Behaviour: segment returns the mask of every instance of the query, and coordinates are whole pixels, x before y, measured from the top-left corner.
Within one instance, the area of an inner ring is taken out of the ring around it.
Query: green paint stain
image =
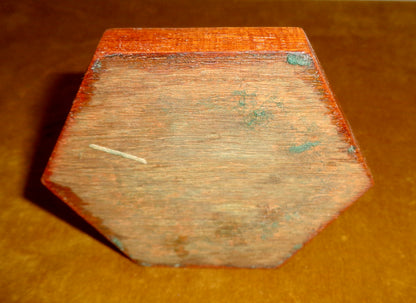
[[[149,263],[145,262],[141,262],[140,264],[145,267],[150,267],[153,266]]]
[[[248,114],[245,121],[247,126],[252,127],[252,126],[261,125],[267,123],[270,117],[270,115],[266,110],[262,109],[256,109],[258,110],[254,110],[249,114]]]
[[[233,95],[240,96],[250,96],[254,97],[258,95],[255,93],[248,94],[245,90],[240,90],[242,91],[235,91],[234,90]]]
[[[244,122],[246,126],[251,127],[260,126],[258,125],[266,124],[272,116],[272,113],[263,107],[259,102],[257,93],[248,93],[244,90],[237,90],[232,92],[232,96],[235,97],[233,102],[237,102],[238,110],[240,114],[244,116]],[[267,103],[273,103],[276,98],[275,95],[267,98]]]
[[[212,109],[221,109],[221,107],[218,103],[221,99],[221,97],[217,95],[216,95],[209,97],[199,100],[197,104],[211,110]]]
[[[111,238],[113,239],[111,239],[114,244],[122,251],[124,250],[123,244],[121,242],[118,238],[114,237]]]
[[[91,69],[95,72],[97,72],[101,69],[102,65],[101,61],[100,60],[96,60],[93,64]]]
[[[312,60],[311,60],[310,56],[304,53],[288,53],[287,56],[287,63],[294,65],[307,66],[311,65]]]
[[[355,153],[356,149],[356,147],[352,145],[348,148],[348,153],[353,154]]]
[[[278,222],[274,222],[271,224],[269,223],[267,224],[264,222],[259,223],[262,225],[263,231],[261,238],[262,240],[266,240],[272,237],[274,233],[279,226],[279,224]]]
[[[238,104],[241,106],[245,106],[247,102],[247,98],[253,98],[257,97],[257,94],[255,93],[248,94],[245,90],[240,90],[242,91],[235,91],[231,94],[234,96],[238,96]]]
[[[266,111],[264,110],[254,110],[253,113],[255,117],[265,117],[266,115]]]
[[[320,144],[320,141],[317,141],[313,142],[307,142],[301,145],[297,146],[292,146],[289,148],[289,152],[294,153],[301,153],[311,149],[311,148],[316,146]]]
[[[302,244],[297,244],[293,246],[293,250],[297,250],[296,251],[300,249],[301,247],[302,249]]]
[[[289,214],[284,214],[286,215],[284,217],[286,221],[290,221],[294,219],[299,219],[299,215],[298,212],[296,212],[292,214],[287,213]]]

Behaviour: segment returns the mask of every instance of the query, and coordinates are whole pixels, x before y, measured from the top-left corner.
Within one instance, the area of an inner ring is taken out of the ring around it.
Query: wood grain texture
[[[338,106],[303,31],[296,28],[202,28],[198,29],[121,29],[107,31],[101,41],[80,89],[65,126],[44,174],[43,181],[54,193],[89,221],[128,256],[142,265],[272,267],[280,264],[368,189],[372,181],[360,151]]]

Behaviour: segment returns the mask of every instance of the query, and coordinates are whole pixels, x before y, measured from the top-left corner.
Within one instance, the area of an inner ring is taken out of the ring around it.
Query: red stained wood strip
[[[111,29],[106,31],[101,40],[96,53],[96,59],[111,55],[124,54],[151,54],[200,52],[204,53],[211,52],[268,52],[279,51],[308,52],[311,51],[305,34],[302,29],[293,27],[281,28],[254,28],[244,27],[242,28],[156,28],[132,29]]]

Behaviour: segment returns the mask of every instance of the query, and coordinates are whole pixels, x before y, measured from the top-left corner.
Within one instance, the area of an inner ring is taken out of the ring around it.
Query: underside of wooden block
[[[360,151],[327,83],[316,57],[303,31],[298,28],[199,28],[195,29],[116,29],[106,31],[87,72],[43,177],[43,183],[132,259],[142,265],[266,267],[274,267],[282,263],[370,187],[372,180]]]

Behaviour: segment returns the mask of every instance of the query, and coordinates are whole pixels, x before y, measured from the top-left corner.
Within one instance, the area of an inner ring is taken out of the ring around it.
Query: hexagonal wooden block
[[[290,256],[371,186],[371,177],[351,132],[342,115],[304,32],[298,28],[196,28],[192,29],[113,29],[104,34],[82,84],[43,177],[44,184],[132,259],[144,265],[267,267],[277,266]]]

